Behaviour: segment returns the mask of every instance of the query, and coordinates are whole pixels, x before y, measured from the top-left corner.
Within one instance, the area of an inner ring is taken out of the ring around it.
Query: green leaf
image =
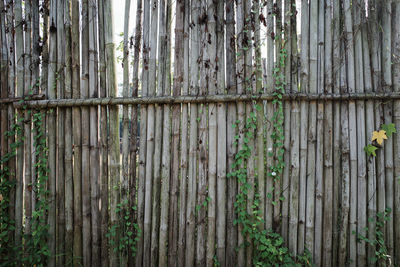
[[[366,152],[368,156],[376,156],[376,152],[375,152],[378,148],[371,144],[368,144],[368,145],[364,147],[364,151]]]
[[[397,133],[396,128],[394,123],[389,123],[391,124],[383,124],[381,127],[382,129],[386,131],[386,135],[389,137],[391,137],[393,133]]]

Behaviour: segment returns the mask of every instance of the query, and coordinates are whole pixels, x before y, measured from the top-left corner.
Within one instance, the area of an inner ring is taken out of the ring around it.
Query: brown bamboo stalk
[[[61,265],[65,264],[65,203],[64,199],[65,195],[65,165],[64,161],[65,149],[65,129],[64,125],[65,121],[65,108],[58,108],[57,117],[57,191],[56,195],[57,207],[57,216],[58,220],[57,225],[56,249],[57,253],[56,263]],[[65,76],[65,40],[64,17],[64,11],[65,1],[61,0],[57,2],[57,46],[57,98],[65,98],[64,90]]]
[[[114,189],[117,187],[120,180],[120,158],[119,125],[119,106],[110,107],[110,112],[109,117],[110,121],[109,125],[110,129],[110,138],[109,143],[110,153],[109,157],[110,167],[110,182],[113,190],[111,192],[111,210],[115,210],[119,200],[118,191]],[[115,49],[113,41],[113,29],[112,6],[110,1],[104,1],[104,22],[106,63],[107,85],[108,92],[111,97],[115,97],[117,95],[116,72],[114,50]],[[111,252],[110,262],[112,266],[116,266],[118,262],[118,256]],[[111,214],[111,227],[117,223],[117,216],[113,211]]]
[[[226,80],[227,92],[230,94],[236,94],[236,49],[235,26],[235,8],[233,0],[227,0],[225,8],[226,10],[226,30],[225,34],[226,44]],[[234,177],[229,177],[227,183],[227,192],[226,236],[228,237],[226,240],[226,266],[233,266],[237,264],[237,255],[236,251],[238,231],[237,227],[234,223],[236,217],[234,204],[236,199],[237,187],[237,179]],[[235,135],[237,134],[236,127],[232,127],[236,122],[236,103],[229,103],[227,110],[227,166],[227,172],[230,173],[234,171],[232,167],[235,161],[235,156],[237,149],[235,142]]]
[[[83,259],[83,265],[87,266],[91,265],[91,251],[92,245],[91,215],[91,203],[90,172],[90,109],[87,107],[81,107],[82,141],[82,225]],[[89,83],[90,79],[89,70],[89,51],[90,53],[89,44],[89,0],[84,0],[82,3],[81,20],[82,24],[81,28],[82,33],[81,38],[81,83],[80,98],[89,98]]]
[[[170,170],[171,159],[170,155],[171,147],[171,130],[170,105],[163,105],[163,137],[162,152],[161,185],[161,194],[160,198],[161,206],[160,219],[159,252],[159,266],[166,266],[168,261],[167,254],[168,250],[166,245],[168,241],[168,223],[169,201],[169,192],[171,175]],[[171,0],[167,0],[166,7],[167,8],[166,15],[166,64],[164,80],[165,85],[163,95],[171,95],[171,40],[170,36],[171,30],[171,15],[172,11]]]
[[[74,227],[73,250],[74,260],[73,264],[76,266],[82,265],[83,254],[82,233],[82,160],[82,142],[81,113],[81,109],[78,107],[73,107],[72,114],[73,119],[72,123],[73,137],[73,148],[74,146],[73,155],[73,176],[74,198]],[[72,98],[80,98],[80,40],[79,19],[80,21],[79,12],[79,1],[75,0],[72,0],[71,21],[71,27],[72,25],[71,34],[72,64]]]
[[[145,198],[145,187],[146,163],[146,146],[147,126],[147,111],[146,107],[140,106],[140,135],[139,154],[138,183],[138,228],[144,230],[144,220]],[[149,48],[149,40],[150,18],[150,5],[149,1],[144,1],[143,30],[143,47],[142,53],[143,63],[142,76],[142,96],[147,96],[149,79],[148,80]],[[144,239],[144,235],[140,234],[137,245],[138,247],[136,261],[136,266],[142,266],[143,246]]]
[[[299,208],[298,217],[299,221],[298,230],[298,253],[301,254],[304,252],[305,238],[306,203],[307,171],[307,140],[308,118],[308,103],[301,101],[300,106],[300,118],[301,122],[300,127],[300,156],[299,191]],[[300,90],[303,92],[309,92],[309,63],[308,59],[309,51],[309,6],[308,1],[301,1],[301,39],[300,62],[301,69],[300,70]]]
[[[24,93],[24,50],[22,16],[22,1],[20,0],[15,2],[14,8],[15,24],[16,65],[16,97],[22,97]],[[23,159],[24,155],[23,146],[18,146],[16,153],[17,153],[16,160],[16,182],[15,191],[16,189],[15,198],[15,246],[19,248],[22,244],[21,236],[22,232],[23,210]],[[23,111],[19,110],[17,113],[17,118],[23,118]],[[16,141],[21,140],[21,136],[16,136]],[[49,249],[52,249],[51,245]],[[17,259],[18,262],[21,259]]]
[[[73,164],[72,131],[72,109],[67,107],[65,117],[65,154],[64,158],[65,166],[65,262],[72,264],[73,262],[73,217],[74,213],[73,206],[74,193],[73,180]],[[71,1],[65,1],[64,10],[65,36],[65,72],[64,95],[65,98],[72,98],[72,57],[71,20]]]
[[[8,42],[6,34],[6,29],[8,29],[6,22],[5,15],[6,17],[6,12],[2,12],[0,15],[0,39],[1,43],[0,52],[0,71],[1,69],[0,82],[1,90],[0,94],[1,98],[7,98],[8,92]],[[1,112],[0,121],[0,159],[7,153],[8,147],[7,141],[6,137],[4,133],[8,130],[8,122],[7,107],[3,105],[0,111]],[[6,10],[4,6],[4,1],[0,1],[0,10]],[[0,168],[4,168],[5,165],[1,164]]]
[[[181,148],[180,171],[179,207],[179,219],[178,248],[178,257],[177,262],[178,266],[183,266],[185,263],[185,247],[186,225],[187,186],[188,168],[188,105],[183,103],[182,108],[181,135]],[[183,80],[182,95],[188,95],[189,91],[189,31],[190,5],[189,1],[185,1],[184,4],[185,13],[184,20],[183,59]]]
[[[151,234],[152,194],[154,161],[153,163],[154,149],[155,125],[155,106],[150,104],[147,108],[147,119],[146,164],[145,189],[145,201],[144,222],[143,233],[144,239],[143,262],[143,266],[149,266],[151,261],[150,259],[151,247]],[[156,92],[156,65],[157,47],[158,1],[154,0],[151,4],[150,34],[149,59],[149,81],[147,94],[150,96],[154,96]]]

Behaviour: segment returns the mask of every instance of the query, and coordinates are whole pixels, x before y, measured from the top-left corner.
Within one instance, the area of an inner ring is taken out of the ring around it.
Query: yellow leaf
[[[382,144],[384,139],[387,139],[386,132],[385,130],[380,130],[378,131],[374,131],[372,137],[371,141],[372,141],[376,140],[379,145],[381,145]]]

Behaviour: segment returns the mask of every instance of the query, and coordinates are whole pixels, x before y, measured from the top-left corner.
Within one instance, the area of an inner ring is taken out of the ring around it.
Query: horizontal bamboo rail
[[[122,97],[108,98],[71,99],[32,100],[23,101],[19,98],[14,99],[12,98],[2,99],[0,103],[13,103],[15,108],[27,107],[32,108],[72,107],[79,106],[108,106],[112,105],[163,104],[197,103],[213,103],[238,102],[256,100],[265,100],[269,101],[274,99],[274,94],[264,94],[256,95],[217,95],[195,96],[158,96],[152,97],[126,98]],[[331,101],[360,100],[391,100],[400,99],[400,93],[357,93],[335,94],[317,94],[295,93],[283,94],[283,100],[293,100],[316,101],[316,100]]]

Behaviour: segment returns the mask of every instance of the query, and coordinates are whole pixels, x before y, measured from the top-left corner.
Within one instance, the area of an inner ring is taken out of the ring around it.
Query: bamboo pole
[[[340,153],[341,131],[340,109],[341,105],[333,105],[333,177],[333,204],[332,227],[333,231],[332,244],[333,242],[332,251],[333,256],[332,265],[335,267],[338,263],[339,226],[340,228],[339,219],[340,186],[341,168],[341,157]],[[340,14],[340,1],[335,1],[333,5],[333,34],[332,38],[333,52],[332,58],[333,89],[333,93],[340,93],[340,69],[341,65],[340,42],[339,36],[341,31]]]
[[[168,237],[168,223],[169,201],[169,192],[171,175],[170,172],[171,168],[170,166],[171,160],[170,156],[171,144],[171,130],[170,105],[163,105],[163,137],[162,152],[161,185],[161,193],[160,197],[161,207],[160,217],[159,254],[159,266],[166,266],[168,261],[167,254],[168,251],[166,246]],[[171,40],[170,36],[171,30],[171,15],[172,11],[171,0],[167,0],[166,7],[167,8],[166,15],[166,56],[164,82],[164,95],[171,95]]]
[[[72,136],[72,109],[67,107],[65,117],[65,154],[64,158],[65,166],[65,262],[71,264],[73,263],[73,218],[74,214],[73,205],[74,194],[73,179],[73,159]],[[65,72],[64,95],[65,98],[72,98],[72,57],[71,20],[71,1],[65,1],[64,10],[65,34]]]
[[[366,144],[365,121],[365,105],[364,101],[356,101],[357,117],[357,171],[358,175],[357,182],[357,234],[367,235],[364,230],[367,226],[367,168],[366,155],[364,148]],[[354,53],[355,61],[355,87],[357,92],[364,92],[364,81],[365,77],[363,73],[363,56],[361,19],[362,1],[358,0],[353,6],[353,12],[354,16],[353,23],[355,54]],[[367,265],[366,244],[363,242],[357,244],[357,264],[363,265]]]
[[[100,165],[98,131],[98,107],[90,107],[89,111],[90,115],[90,132],[89,141],[90,149],[89,147],[90,159],[90,192],[91,214],[91,227],[92,249],[91,255],[92,261],[92,265],[99,266],[101,253],[100,248],[101,244],[100,235],[100,225],[99,194],[100,188],[99,183]],[[95,98],[99,96],[98,83],[98,51],[97,44],[98,40],[97,36],[97,13],[98,7],[96,2],[90,1],[88,6],[89,24],[89,83],[89,98]]]
[[[321,262],[323,266],[332,266],[332,245],[333,247],[332,241],[334,228],[333,227],[333,198],[334,194],[333,189],[334,189],[333,150],[334,143],[333,142],[333,106],[331,102],[325,103],[324,128],[324,152],[323,156],[324,162],[324,168],[323,187],[324,192],[323,207],[323,219],[322,217],[323,228],[322,239],[323,253]],[[332,22],[333,6],[330,0],[324,2],[325,6],[325,30],[324,28],[325,42],[324,75],[325,79],[324,92],[331,93],[333,92],[333,51],[332,47],[333,31],[333,22]]]
[[[315,182],[316,160],[317,124],[316,120],[317,112],[317,103],[313,101],[309,103],[309,114],[308,121],[309,119],[308,140],[307,176],[306,216],[306,220],[305,247],[312,253],[314,253],[314,221],[315,213],[314,215],[315,203]],[[317,62],[317,54],[310,52],[313,51],[317,51],[318,33],[318,1],[310,2],[310,11],[309,15],[310,19],[310,34],[309,45],[310,49],[309,58],[309,93],[316,93],[318,88],[317,85],[317,73],[318,69]]]
[[[91,205],[90,170],[90,109],[87,107],[81,107],[82,141],[82,225],[83,259],[83,265],[87,266],[91,265],[92,240],[91,219]],[[89,0],[82,1],[81,20],[82,25],[81,45],[81,77],[80,98],[89,98],[90,77],[89,70],[90,61],[89,36]]]
[[[5,15],[6,17],[6,12],[2,12],[0,15],[0,38],[1,42],[0,55],[0,68],[1,72],[0,79],[1,93],[0,91],[1,98],[7,98],[8,92],[7,93],[8,85],[8,42],[6,34],[6,29],[8,29],[6,22]],[[7,109],[9,109],[5,106],[0,109],[1,114],[0,121],[0,158],[2,158],[6,155],[8,148],[7,141],[6,137],[4,133],[8,130],[8,118]],[[0,1],[0,10],[6,10],[4,6],[4,1]],[[6,166],[1,163],[0,168],[2,169]]]
[[[130,207],[136,206],[137,188],[137,155],[138,119],[138,106],[132,106],[131,111],[130,153],[129,157],[130,165],[129,176],[130,180],[129,187],[130,191],[129,204]],[[140,50],[141,44],[142,18],[142,1],[138,0],[136,8],[136,22],[135,26],[134,47],[133,76],[132,79],[133,88],[132,93],[132,97],[138,97],[139,73]],[[128,265],[134,265],[134,260],[133,255],[129,252],[128,259]],[[133,222],[137,223],[137,215],[136,211],[131,213],[131,218]],[[133,231],[137,235],[141,234],[137,231]]]
[[[179,222],[178,245],[178,257],[177,262],[178,266],[183,266],[185,263],[185,250],[186,222],[187,188],[188,166],[188,119],[188,105],[183,103],[182,108],[181,137],[181,148],[180,171],[179,207]],[[182,95],[188,95],[189,91],[189,28],[190,8],[189,10],[190,5],[189,1],[185,1],[184,4],[185,14],[184,18],[183,41],[183,80]]]
[[[143,254],[143,266],[149,266],[151,261],[150,257],[151,249],[151,234],[152,194],[154,161],[153,163],[154,149],[155,125],[155,106],[150,104],[147,108],[147,123],[146,160],[145,193],[144,227],[143,228],[144,247]],[[156,92],[156,65],[157,47],[158,1],[154,0],[151,4],[150,32],[149,61],[149,75],[148,77],[149,81],[147,94],[150,96],[154,96]]]
[[[390,92],[393,90],[392,85],[392,47],[391,49],[392,41],[392,33],[391,29],[392,23],[391,17],[392,17],[392,0],[382,1],[382,22],[381,26],[382,32],[382,50],[381,54],[382,60],[382,90],[385,92]],[[389,208],[393,210],[394,199],[394,195],[393,156],[393,138],[388,138],[384,144],[385,164],[385,200],[386,208]],[[392,219],[386,223],[386,241],[388,253],[389,255],[393,255],[394,251],[394,224]],[[384,113],[384,123],[388,124],[392,123],[393,106],[393,102],[388,102],[383,105]]]
[[[155,132],[154,168],[154,174],[152,206],[152,218],[151,241],[151,265],[154,266],[158,265],[160,218],[160,209],[161,173],[162,152],[163,120],[163,109],[162,105],[156,105]],[[158,64],[157,87],[157,96],[162,96],[165,90],[166,80],[165,81],[166,73],[167,32],[166,29],[167,25],[166,16],[166,0],[161,0],[159,3],[159,17],[160,25],[159,23],[158,54]]]
[[[299,191],[299,206],[298,217],[299,221],[298,230],[298,244],[297,246],[299,255],[304,252],[305,240],[306,205],[307,174],[307,140],[308,118],[308,103],[301,101],[300,106],[300,119],[302,123],[300,125],[300,156]],[[301,39],[300,62],[301,69],[300,70],[300,90],[303,92],[309,92],[309,63],[308,59],[309,51],[309,6],[308,1],[301,1]]]
[[[24,48],[22,22],[22,0],[16,1],[14,6],[15,28],[16,67],[16,97],[22,97],[24,93]],[[16,189],[15,198],[15,246],[19,248],[22,244],[22,237],[23,207],[23,159],[24,155],[23,146],[19,146],[16,151],[17,154],[16,159],[16,182],[15,191]],[[17,113],[17,118],[23,118],[23,111],[19,110]],[[16,140],[20,141],[21,137],[16,135]],[[50,227],[50,233],[54,228]],[[51,252],[52,246],[49,246]],[[51,225],[55,227],[55,223]]]
[[[198,117],[200,118],[198,130],[198,156],[199,160],[198,167],[197,203],[197,222],[196,220],[197,230],[196,259],[195,265],[200,266],[205,266],[206,262],[206,253],[205,249],[206,239],[206,210],[204,206],[206,199],[207,191],[207,170],[208,156],[207,152],[208,134],[206,130],[207,128],[207,113],[206,104],[198,105]],[[208,58],[207,52],[206,35],[205,31],[207,20],[202,20],[200,24],[201,37],[200,44],[200,53],[199,57],[200,67],[199,81],[200,95],[207,95],[207,87],[208,71],[205,66]],[[201,18],[205,18],[207,14],[207,2],[202,1],[200,12]]]
[[[147,111],[146,107],[140,106],[140,135],[139,154],[138,183],[138,218],[138,228],[144,230],[144,219],[145,197],[145,193],[146,157],[146,146],[147,126]],[[144,1],[143,30],[142,61],[143,66],[142,73],[142,96],[147,96],[149,79],[148,80],[149,71],[148,73],[149,55],[149,40],[150,18],[150,5],[149,1]],[[139,237],[137,245],[138,247],[136,261],[136,266],[142,266],[143,247],[144,239],[144,234],[142,233]]]
[[[225,5],[226,21],[226,30],[225,34],[226,46],[226,80],[227,92],[230,94],[235,94],[237,89],[236,88],[236,49],[235,26],[235,8],[233,0],[227,0]],[[237,264],[237,255],[236,251],[237,243],[238,229],[235,223],[236,216],[235,211],[235,205],[237,189],[237,179],[233,177],[229,177],[227,182],[227,186],[226,233],[227,238],[226,241],[226,266],[233,266]],[[235,141],[235,135],[237,134],[236,127],[232,127],[236,122],[237,113],[236,115],[237,108],[235,103],[229,103],[227,110],[227,172],[230,173],[234,171],[232,167],[235,161],[236,148]]]
[[[109,157],[110,167],[110,181],[112,190],[111,193],[111,210],[115,211],[119,199],[117,190],[113,189],[117,187],[120,180],[120,154],[119,131],[119,106],[110,107],[109,119],[110,135],[109,145],[110,151]],[[104,10],[104,22],[105,44],[106,62],[107,86],[108,92],[111,97],[115,97],[117,95],[116,72],[114,52],[113,32],[112,6],[110,1],[105,1],[103,6]],[[118,256],[111,252],[110,262],[112,266],[116,266],[118,261]],[[116,214],[112,211],[111,216],[111,226],[115,225],[117,222]]]
[[[82,142],[81,113],[81,109],[78,107],[74,107],[72,111],[73,121],[72,120],[73,142],[74,151],[73,149],[73,176],[74,198],[74,233],[73,244],[74,266],[82,265],[83,254],[82,231]],[[80,18],[79,15],[79,1],[75,0],[72,0],[71,33],[72,64],[72,98],[76,99],[80,97],[80,37],[79,22]]]
[[[194,103],[190,103],[190,118],[189,141],[189,150],[188,173],[186,216],[186,237],[185,266],[194,266],[195,252],[196,211],[197,179],[197,166],[198,162],[197,153],[197,138],[198,125],[197,116],[198,106]],[[190,24],[192,25],[190,35],[190,47],[191,47],[189,60],[190,68],[190,74],[189,78],[190,86],[190,95],[198,95],[199,87],[198,75],[199,73],[199,66],[198,62],[199,54],[199,46],[200,26],[198,22],[200,15],[200,1],[196,0],[191,3],[191,7],[190,14],[191,12]]]
[[[317,103],[317,121],[316,144],[316,164],[315,185],[315,220],[314,225],[315,225],[314,248],[314,261],[317,266],[321,266],[322,262],[322,248],[323,244],[322,241],[323,227],[322,223],[323,213],[323,205],[324,193],[323,189],[324,185],[324,165],[324,122],[325,106],[323,102],[319,101]],[[319,0],[318,21],[318,30],[317,65],[317,92],[322,93],[327,89],[324,88],[325,76],[325,63],[324,59],[325,51],[324,41],[325,37],[324,35],[325,27],[325,0]]]
[[[65,194],[65,164],[64,160],[65,150],[65,129],[64,125],[65,121],[65,108],[58,108],[57,117],[57,191],[56,195],[57,207],[57,216],[58,220],[57,225],[57,235],[56,239],[57,253],[56,263],[61,265],[65,264],[65,200],[64,202]],[[64,12],[65,0],[59,0],[57,3],[57,53],[57,98],[65,98],[64,86],[65,80],[65,40],[64,17]]]

